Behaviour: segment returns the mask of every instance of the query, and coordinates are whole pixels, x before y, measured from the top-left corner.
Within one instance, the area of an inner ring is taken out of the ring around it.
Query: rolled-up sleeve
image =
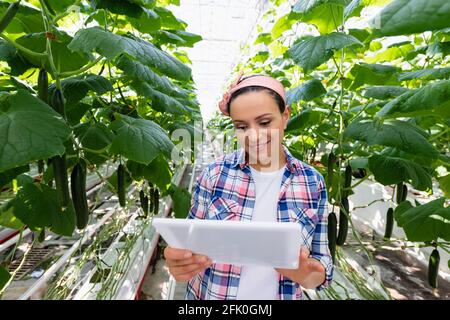
[[[197,178],[193,194],[191,200],[191,206],[188,215],[188,219],[203,219],[207,218],[207,211],[208,207],[211,197],[211,192],[209,180],[209,166],[205,167]]]
[[[311,257],[316,259],[324,265],[326,275],[324,282],[315,289],[317,290],[321,290],[329,286],[333,277],[333,263],[328,244],[328,216],[327,193],[326,186],[323,177],[318,173],[318,207],[317,211],[318,219],[313,237],[312,244]]]

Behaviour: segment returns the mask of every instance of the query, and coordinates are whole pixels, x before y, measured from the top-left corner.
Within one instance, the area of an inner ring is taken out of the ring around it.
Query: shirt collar
[[[286,146],[282,145],[282,147],[286,157],[286,164],[288,169],[293,173],[299,172],[301,169],[301,162],[292,155]],[[239,165],[240,168],[243,169],[247,166],[248,166],[248,161],[245,160],[245,152],[244,148],[241,147],[240,149],[235,151],[232,156],[231,161],[232,167],[235,167]]]

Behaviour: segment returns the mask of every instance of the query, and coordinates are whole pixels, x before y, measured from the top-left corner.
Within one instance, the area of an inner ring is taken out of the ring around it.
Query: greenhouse
[[[0,300],[450,300],[450,0],[5,0],[0,2]],[[273,311],[266,305],[243,306],[248,314],[266,315]],[[179,314],[197,312],[184,302]]]

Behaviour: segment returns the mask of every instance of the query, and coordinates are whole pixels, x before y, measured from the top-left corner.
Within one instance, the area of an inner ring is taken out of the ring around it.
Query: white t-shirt
[[[244,265],[241,269],[241,274],[237,297],[238,300],[273,300],[277,299],[278,291],[278,272],[272,267],[253,265]],[[256,170],[250,166],[253,179],[255,183],[255,190],[256,194],[254,210],[252,217],[252,221],[277,221],[277,210],[278,198],[281,186],[282,178],[285,171],[285,166],[279,170],[271,172],[261,172]]]

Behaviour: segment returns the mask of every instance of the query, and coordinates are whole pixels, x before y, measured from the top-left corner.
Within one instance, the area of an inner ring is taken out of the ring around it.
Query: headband
[[[242,88],[250,86],[259,86],[267,88],[272,90],[278,93],[282,98],[286,106],[285,90],[282,84],[277,80],[269,76],[261,75],[253,76],[249,78],[246,78],[241,81],[243,73],[242,70],[238,75],[236,79],[230,86],[223,96],[221,101],[219,103],[219,108],[221,112],[225,115],[230,116],[227,110],[227,106],[233,93]]]

